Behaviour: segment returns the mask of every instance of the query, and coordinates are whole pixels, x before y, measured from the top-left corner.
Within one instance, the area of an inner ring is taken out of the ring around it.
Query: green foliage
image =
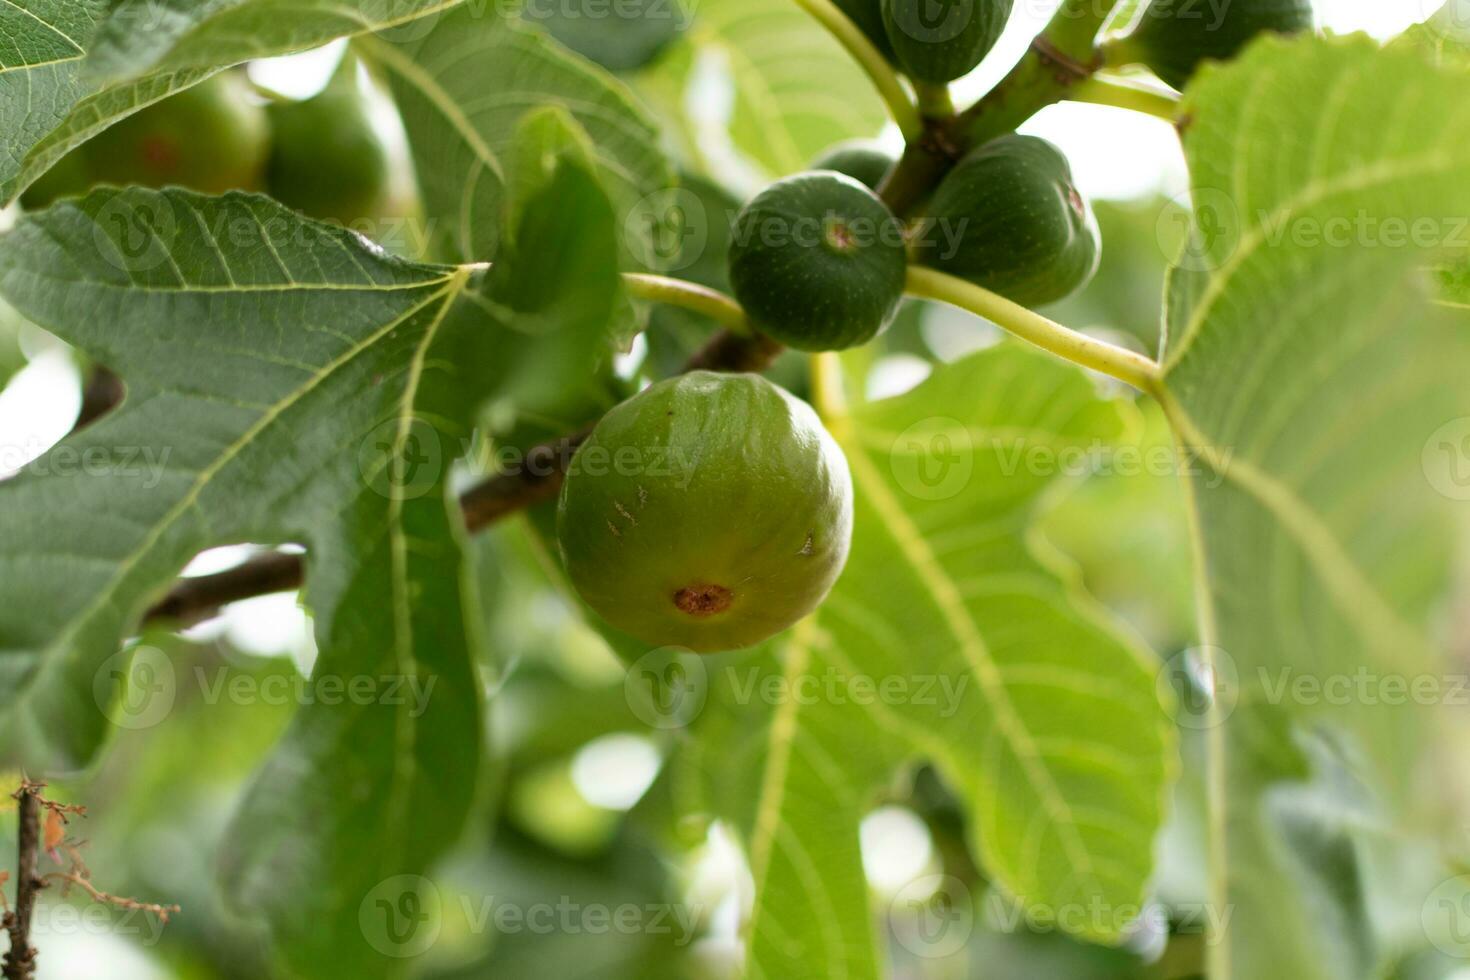
[[[614,4],[591,0],[527,0],[521,12],[524,19],[543,28],[555,39],[580,55],[612,71],[631,72],[652,62],[687,29],[693,14],[684,9],[682,0],[627,0]]]
[[[126,118],[68,154],[21,197],[26,208],[41,208],[62,197],[78,196],[97,184],[132,185],[155,188],[179,186],[207,193],[261,189],[273,133],[265,111],[251,100],[247,80],[235,73],[223,73]]]
[[[801,350],[834,350],[868,342],[891,322],[903,292],[907,264],[902,233],[896,219],[871,191],[854,180],[834,173],[820,171],[785,179],[770,186],[747,205],[735,223],[730,259],[730,279],[736,296],[755,325],[775,339]]]
[[[792,626],[820,605],[846,562],[852,530],[851,481],[844,458],[809,407],[763,379],[750,375],[729,378],[697,371],[656,385],[608,413],[578,452],[560,499],[558,536],[569,576],[584,600],[612,624],[655,647],[681,646],[703,653],[751,647]]]
[[[962,77],[978,66],[998,40],[1012,11],[1012,0],[942,0],[938,4],[907,0],[881,0],[881,14],[896,63],[916,81],[940,84]]]
[[[390,193],[389,152],[370,118],[368,104],[358,85],[355,60],[347,59],[327,88],[308,100],[274,102],[267,106],[271,135],[271,147],[265,180],[269,196],[314,218],[335,220],[346,224],[381,217]]]
[[[1102,245],[1096,219],[1088,203],[1074,185],[1069,163],[1058,148],[1036,137],[1011,135],[996,140],[969,154],[945,179],[925,208],[927,218],[915,238],[914,253],[917,261],[985,287],[1023,305],[1039,305],[1063,299],[1080,289],[1096,273]]]
[[[1311,0],[1235,0],[1216,9],[1170,0],[1152,0],[1144,9],[1130,35],[1116,46],[1117,61],[1147,65],[1161,80],[1181,90],[1205,60],[1225,61],[1234,58],[1254,39],[1264,33],[1290,34],[1310,30],[1315,22]]]
[[[830,170],[847,175],[876,191],[885,177],[893,168],[898,160],[874,140],[851,140],[836,145],[828,149],[812,163],[811,170]]]
[[[895,57],[893,46],[889,38],[884,20],[882,0],[834,0],[836,6],[856,24],[883,55],[891,60]]]

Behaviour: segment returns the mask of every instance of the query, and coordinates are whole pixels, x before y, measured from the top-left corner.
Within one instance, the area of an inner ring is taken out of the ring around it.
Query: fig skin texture
[[[976,68],[996,44],[1012,12],[1012,0],[882,0],[881,11],[896,64],[914,80],[937,85],[956,80]]]
[[[21,202],[29,209],[41,208],[61,197],[79,196],[97,184],[134,185],[154,188],[175,185],[215,195],[230,190],[260,190],[271,141],[264,108],[254,100],[241,72],[226,71],[128,116],[71,152],[25,193]]]
[[[850,177],[831,171],[813,171],[784,179],[767,187],[737,216],[729,258],[730,280],[735,296],[756,328],[783,344],[805,351],[839,350],[865,343],[882,331],[893,318],[903,294],[907,272],[907,253],[902,225],[870,189]]]
[[[856,139],[837,144],[827,149],[812,165],[812,170],[830,170],[851,177],[876,192],[886,176],[897,165],[897,159],[874,140]]]
[[[1037,137],[1011,134],[997,139],[972,152],[946,177],[926,207],[926,215],[913,239],[915,261],[982,286],[1022,305],[1035,306],[1058,301],[1081,289],[1095,273],[1100,259],[1101,237],[1092,208],[1073,184],[1070,166],[1059,148]]]
[[[782,632],[816,609],[839,576],[848,556],[853,522],[852,484],[846,459],[809,406],[759,376],[694,372],[658,383],[609,412],[574,457],[559,501],[558,536],[564,565],[575,588],[588,605],[614,627],[646,643],[709,653],[747,648]]]
[[[853,21],[872,42],[878,51],[891,62],[894,60],[894,51],[888,36],[883,17],[882,0],[834,0],[837,7]]]
[[[1183,0],[1151,0],[1130,34],[1114,46],[1119,54],[1109,60],[1145,65],[1170,86],[1182,90],[1204,60],[1231,60],[1261,33],[1271,32],[1290,34],[1310,30],[1315,25],[1311,0],[1233,0],[1219,13],[1206,4],[1191,4]]]

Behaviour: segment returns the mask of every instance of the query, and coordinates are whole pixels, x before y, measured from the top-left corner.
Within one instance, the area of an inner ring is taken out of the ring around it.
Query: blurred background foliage
[[[559,587],[557,559],[531,526],[544,512],[477,536],[474,547],[493,662],[484,664],[495,774],[477,824],[436,879],[443,906],[440,939],[416,964],[422,977],[719,978],[736,975],[742,913],[752,897],[748,871],[722,827],[693,817],[678,819],[663,765],[680,739],[645,725],[629,702],[622,663]],[[299,682],[312,657],[309,623],[291,596],[237,604],[222,618],[177,635],[145,635],[176,667],[178,698],[164,723],[118,733],[94,771],[52,786],[49,795],[89,809],[71,827],[101,888],[184,907],[166,927],[122,912],[81,928],[54,915],[37,929],[42,978],[257,978],[268,975],[256,937],[220,909],[213,870],[235,800],[290,718],[292,707],[258,693]],[[835,139],[881,135],[881,114],[863,82],[833,80],[852,67],[833,57],[832,42],[788,0],[709,1],[675,19],[595,21],[567,15],[576,4],[533,4],[533,20],[564,44],[620,74],[660,119],[702,226],[701,247],[677,264],[679,275],[723,290],[730,219],[750,190],[773,173],[798,167]],[[903,944],[905,887],[926,875],[953,875],[982,897],[986,884],[967,853],[961,808],[931,770],[920,768],[864,824],[864,858],[895,977],[1007,980],[1189,977],[1199,970],[1198,938],[1143,928],[1128,949],[1106,950],[1014,926],[980,906],[966,947],[940,960],[915,955]],[[1095,596],[1123,616],[1155,652],[1167,657],[1193,643],[1189,548],[1168,430],[1155,407],[1141,404],[1136,467],[1103,466],[1070,480],[1052,500],[1042,530]],[[1129,120],[1146,138],[1096,141],[1120,120],[1112,110],[1060,106],[1036,125],[1070,150],[1092,135],[1097,158],[1073,157],[1085,190],[1092,190],[1105,244],[1102,270],[1085,291],[1046,312],[1061,321],[1153,354],[1158,347],[1164,267],[1181,239],[1177,150],[1158,122]],[[495,439],[476,460],[481,469],[499,448],[526,446],[591,422],[645,378],[668,376],[711,334],[712,324],[685,310],[658,308],[644,337],[589,385],[537,414],[485,420]],[[0,304],[0,444],[34,457],[69,428],[85,367]],[[999,340],[998,332],[950,310],[912,302],[880,342],[844,358],[854,396],[873,399],[907,391],[933,367]],[[1187,933],[1186,910],[1203,894],[1193,736],[1187,731],[1185,775],[1161,849],[1160,919]],[[589,925],[504,931],[489,926],[499,906],[592,909],[662,910],[658,928],[596,929]],[[326,83],[343,47],[252,66],[258,83],[302,98]],[[373,86],[377,123],[402,173],[407,159],[386,97]],[[1447,977],[1454,965],[1414,952],[1396,969],[1403,980]],[[792,352],[771,369],[772,378],[805,395],[806,358]],[[1036,28],[1029,22],[1015,24],[993,60],[1003,66]],[[195,573],[238,561],[239,553],[204,557]],[[2,820],[0,854],[13,852],[13,820]],[[670,11],[670,0],[639,0],[637,9]],[[1359,3],[1342,2],[1342,17],[1370,16]],[[413,241],[395,238],[387,247],[413,255]],[[25,462],[12,451],[0,472]],[[990,63],[971,84],[983,90]]]

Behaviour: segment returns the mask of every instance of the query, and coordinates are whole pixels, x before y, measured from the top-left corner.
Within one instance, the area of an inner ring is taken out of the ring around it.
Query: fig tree
[[[387,148],[369,116],[369,109],[356,77],[356,62],[349,58],[322,93],[303,101],[281,101],[267,106],[272,133],[272,146],[266,172],[267,191],[277,200],[309,216],[347,223],[380,216],[390,196],[390,162]]]
[[[963,278],[1024,305],[1033,306],[1061,300],[1083,286],[1096,271],[1101,249],[1100,233],[1090,205],[1073,184],[1070,167],[1064,155],[1054,145],[1036,137],[1012,134],[992,141],[969,154],[939,185],[913,238],[914,260],[933,268]]]
[[[998,41],[1012,10],[1012,0],[882,0],[881,11],[896,63],[913,79],[933,84],[943,84],[961,77],[977,67]]]
[[[1109,45],[1109,60],[1120,63],[1145,65],[1167,84],[1181,90],[1205,59],[1227,60],[1236,56],[1252,39],[1265,32],[1294,33],[1311,29],[1314,21],[1311,0],[1234,0],[1219,7],[1176,0],[1150,0],[1128,36]]]
[[[74,150],[26,194],[23,203],[30,208],[42,207],[59,197],[78,195],[98,183],[155,187],[176,185],[207,193],[222,193],[230,189],[260,190],[270,137],[264,109],[252,98],[247,80],[238,72],[226,71],[129,116]]]
[[[812,169],[834,171],[851,177],[875,191],[896,163],[897,159],[874,140],[855,139],[834,145],[824,152],[814,163]]]
[[[574,457],[558,504],[558,535],[565,568],[582,599],[611,625],[647,643],[710,652],[745,648],[775,635],[813,611],[825,597],[846,563],[853,522],[852,486],[846,459],[809,406],[757,375],[695,372],[658,383],[607,413]]]
[[[731,287],[753,323],[771,337],[794,348],[811,351],[843,349],[869,341],[890,323],[902,296],[906,277],[906,252],[902,226],[874,192],[852,178],[832,171],[814,171],[781,180],[762,191],[736,218],[729,261]]]

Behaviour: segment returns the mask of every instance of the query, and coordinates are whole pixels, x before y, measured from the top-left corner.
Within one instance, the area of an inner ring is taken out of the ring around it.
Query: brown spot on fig
[[[694,617],[705,617],[717,614],[730,608],[733,600],[733,595],[730,590],[720,585],[702,584],[681,589],[673,595],[673,602],[683,612]]]
[[[614,502],[614,506],[618,513],[632,525],[637,526],[637,519],[625,508],[621,502]]]
[[[806,537],[804,545],[798,554],[802,556],[811,556],[815,553],[814,542],[814,533],[810,532]]]

